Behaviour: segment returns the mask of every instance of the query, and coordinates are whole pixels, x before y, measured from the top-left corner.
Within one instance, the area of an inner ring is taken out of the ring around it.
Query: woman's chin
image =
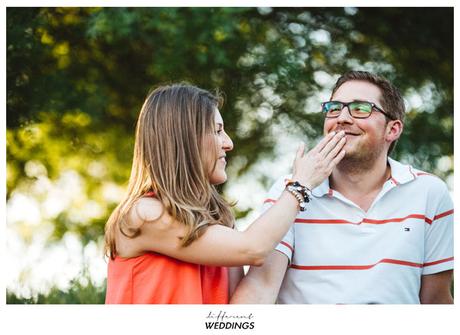
[[[227,180],[227,176],[225,172],[224,173],[220,173],[212,175],[210,178],[210,183],[214,185],[217,185],[225,183]]]

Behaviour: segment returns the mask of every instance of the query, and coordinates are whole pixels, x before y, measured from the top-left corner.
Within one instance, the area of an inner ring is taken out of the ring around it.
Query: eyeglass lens
[[[343,104],[345,103],[330,101],[332,102],[327,102],[323,104],[323,110],[326,114],[326,116],[333,117],[339,116],[343,108],[343,107],[347,106],[351,115],[354,117],[368,117],[372,111],[372,105],[368,102],[352,102],[348,104]]]

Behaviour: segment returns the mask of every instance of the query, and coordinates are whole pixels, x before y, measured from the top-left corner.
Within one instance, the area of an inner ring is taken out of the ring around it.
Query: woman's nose
[[[226,151],[231,151],[233,148],[233,143],[230,137],[225,133],[223,144],[223,149]]]

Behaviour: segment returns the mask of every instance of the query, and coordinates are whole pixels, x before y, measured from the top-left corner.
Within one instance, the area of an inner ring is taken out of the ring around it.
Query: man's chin
[[[347,151],[347,149],[345,147],[346,152],[344,158],[340,161],[343,162],[345,161],[358,163],[362,161],[368,161],[370,156],[372,156],[367,153],[360,151],[353,150]]]
[[[359,156],[359,152],[354,146],[344,145],[346,146],[342,149],[345,150],[345,154],[344,159],[351,158],[355,158]]]

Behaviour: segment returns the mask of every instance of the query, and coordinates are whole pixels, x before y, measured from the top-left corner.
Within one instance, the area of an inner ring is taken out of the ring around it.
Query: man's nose
[[[337,118],[337,123],[353,123],[353,118],[351,115],[347,106],[344,106],[341,111],[338,117]]]

